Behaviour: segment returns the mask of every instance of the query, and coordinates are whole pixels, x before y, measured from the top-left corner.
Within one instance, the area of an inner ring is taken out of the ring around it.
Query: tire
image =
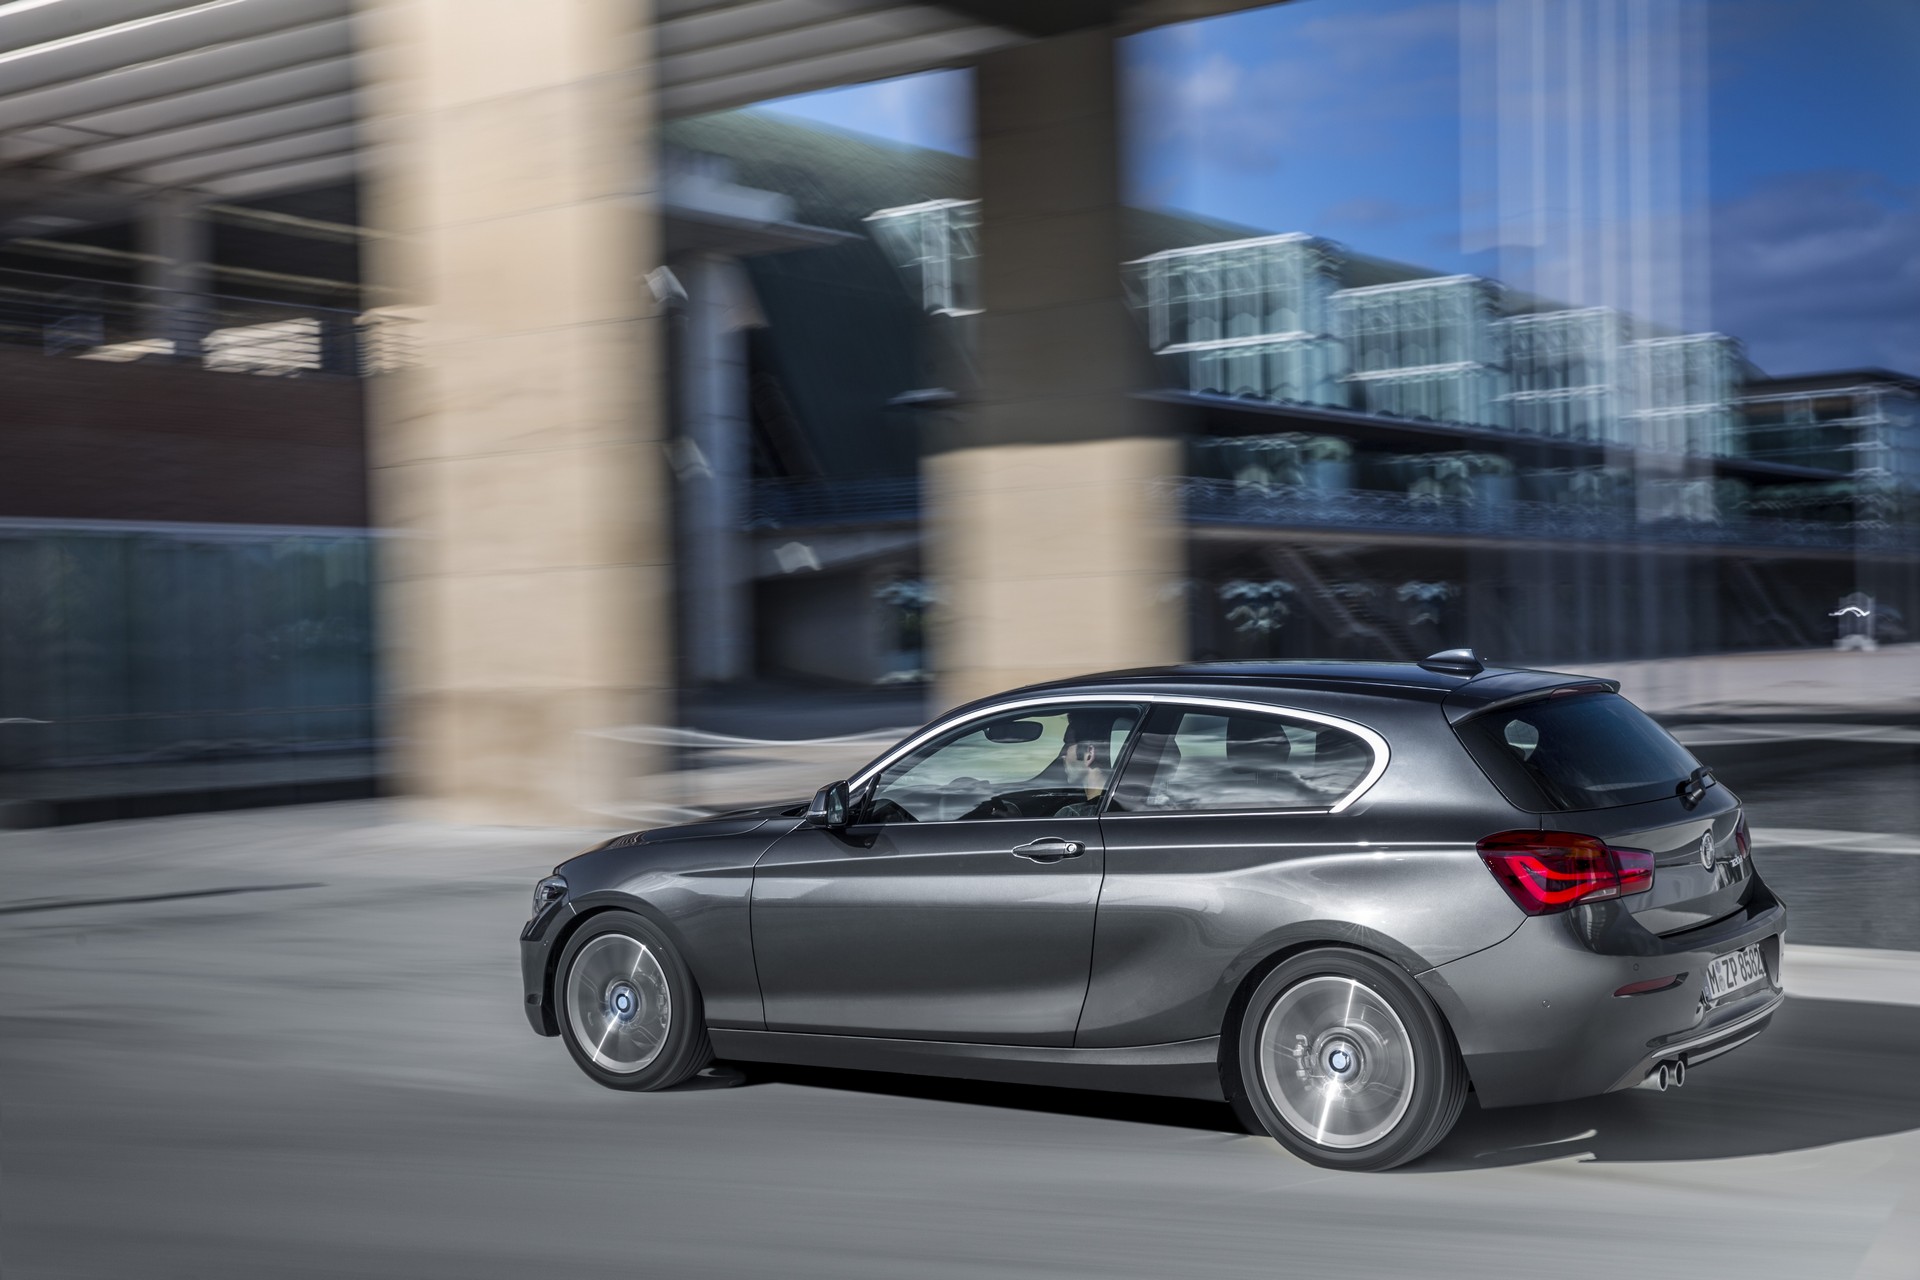
[[[1467,1076],[1451,1031],[1424,991],[1398,966],[1361,951],[1322,947],[1295,955],[1276,966],[1255,986],[1233,1026],[1234,1047],[1225,1081],[1230,1102],[1250,1132],[1268,1134],[1298,1157],[1324,1168],[1358,1171],[1386,1170],[1418,1158],[1444,1138],[1459,1118],[1467,1093]]]
[[[661,929],[635,913],[611,912],[589,919],[566,944],[556,970],[556,1012],[565,1046],[583,1072],[606,1088],[653,1092],[683,1083],[713,1059],[699,989],[676,947]]]

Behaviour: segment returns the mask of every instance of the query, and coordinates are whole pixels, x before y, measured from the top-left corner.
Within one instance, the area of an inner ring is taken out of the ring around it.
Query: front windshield
[[[866,807],[866,820],[879,822],[972,820],[1000,818],[1093,816],[1104,797],[1113,766],[1139,716],[1138,707],[1109,705],[1061,706],[1006,713],[943,736],[891,764],[878,776]]]

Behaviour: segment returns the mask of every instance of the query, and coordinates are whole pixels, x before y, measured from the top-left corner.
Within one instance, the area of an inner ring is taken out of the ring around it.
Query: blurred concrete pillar
[[[389,235],[373,243],[374,282],[419,312],[416,366],[375,380],[370,441],[376,521],[396,535],[383,542],[383,638],[401,785],[447,819],[522,824],[603,821],[652,762],[604,735],[619,725],[662,721],[671,647],[670,516],[664,472],[658,310],[644,276],[661,262],[655,168],[650,5],[639,0],[361,0],[371,220]]]
[[[929,507],[928,558],[937,594],[932,640],[942,701],[948,705],[1020,683],[1104,669],[1179,660],[1186,651],[1180,586],[1183,548],[1176,512],[1155,483],[1179,470],[1179,451],[1155,405],[1130,397],[1146,383],[1146,352],[1123,298],[1119,128],[1114,33],[1100,28],[1041,40],[986,56],[978,65],[975,86],[982,210],[979,392],[949,433],[929,441],[923,472]]]
[[[198,362],[204,355],[204,340],[210,324],[210,296],[211,229],[197,197],[183,192],[164,192],[140,203],[137,222],[140,252],[145,256],[139,270],[142,336],[169,342],[175,358]]]
[[[746,331],[759,319],[750,284],[738,259],[719,254],[691,254],[676,260],[675,269],[688,295],[679,350],[682,436],[676,450],[684,613],[683,673],[689,682],[706,684],[737,680],[752,675],[749,548],[743,526],[750,474],[748,383]]]

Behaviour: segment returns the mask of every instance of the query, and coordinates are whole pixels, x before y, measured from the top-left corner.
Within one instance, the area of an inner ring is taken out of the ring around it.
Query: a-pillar
[[[608,823],[649,761],[618,732],[624,725],[662,721],[671,645],[671,531],[663,450],[659,309],[644,279],[661,261],[655,166],[650,6],[637,0],[362,0],[361,17],[373,222],[389,235],[374,242],[375,283],[419,314],[416,367],[375,380],[370,444],[376,514],[385,530],[382,625],[400,785],[445,819],[513,824]]]
[[[746,331],[759,317],[743,265],[733,257],[715,254],[689,254],[673,264],[688,296],[678,346],[682,435],[675,452],[681,544],[683,627],[682,671],[688,683],[707,684],[737,680],[752,674],[749,547],[743,529],[750,465]]]
[[[975,79],[981,206],[979,391],[947,436],[930,440],[922,469],[929,507],[928,557],[935,588],[933,643],[941,703],[949,705],[1019,684],[1080,673],[1178,660],[1185,651],[1181,542],[1176,512],[1161,482],[1179,472],[1179,452],[1153,405],[1130,394],[1145,385],[1145,350],[1123,295],[1118,100],[1113,32],[1097,29],[1037,41],[982,58]]]
[[[197,363],[202,359],[211,310],[209,295],[211,248],[210,226],[197,198],[182,192],[162,192],[140,203],[137,220],[142,258],[139,271],[141,324],[145,336],[169,344],[169,353],[176,358]]]

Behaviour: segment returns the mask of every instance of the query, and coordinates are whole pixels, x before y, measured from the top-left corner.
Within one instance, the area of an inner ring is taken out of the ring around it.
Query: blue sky
[[[859,133],[905,144],[962,154],[972,154],[971,73],[954,69],[772,100],[757,105],[751,110],[811,121],[845,131]]]
[[[1265,9],[1147,32],[1128,41],[1123,55],[1129,106],[1129,200],[1145,207],[1182,210],[1270,231],[1312,231],[1375,254],[1444,267],[1458,267],[1459,153],[1458,10],[1451,1],[1326,0]]]
[[[1655,6],[1685,5],[1706,24],[1704,175],[1697,175],[1695,223],[1704,229],[1711,326],[1741,338],[1762,368],[1779,373],[1868,364],[1920,372],[1920,59],[1920,2],[1902,0],[1651,0]],[[1141,206],[1185,211],[1266,231],[1310,230],[1374,254],[1446,269],[1497,274],[1496,255],[1467,253],[1462,244],[1462,171],[1481,157],[1461,154],[1462,13],[1489,0],[1299,0],[1292,3],[1147,32],[1127,40],[1122,57],[1129,102],[1129,199]],[[764,108],[917,145],[968,152],[968,74],[947,72],[766,104]]]

